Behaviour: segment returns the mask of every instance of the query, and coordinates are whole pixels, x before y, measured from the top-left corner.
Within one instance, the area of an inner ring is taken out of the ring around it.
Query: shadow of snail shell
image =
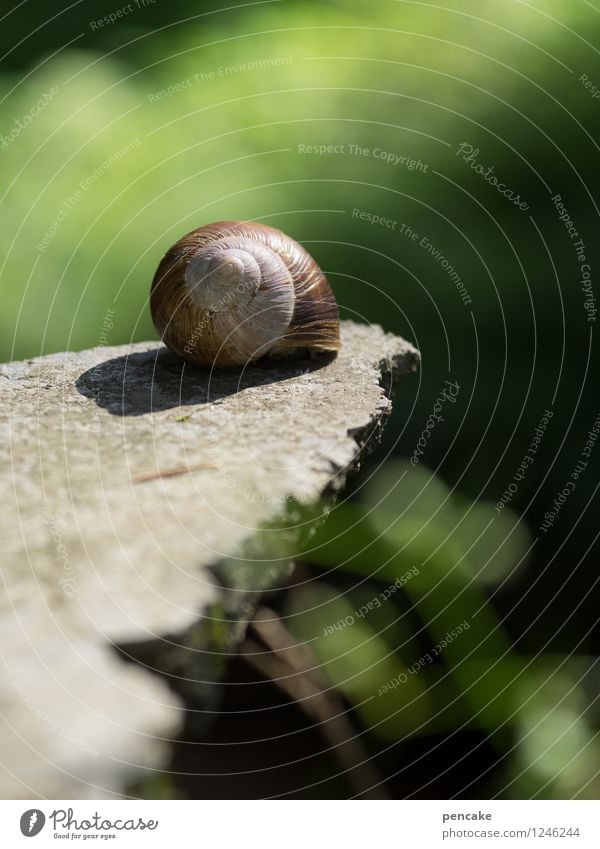
[[[340,348],[338,307],[327,279],[315,261],[299,243],[275,228],[252,222],[222,221],[196,229],[181,238],[163,257],[152,282],[150,304],[154,324],[164,343],[174,352],[187,361],[205,366],[232,367],[243,365],[265,356],[282,356],[297,350],[336,351]]]

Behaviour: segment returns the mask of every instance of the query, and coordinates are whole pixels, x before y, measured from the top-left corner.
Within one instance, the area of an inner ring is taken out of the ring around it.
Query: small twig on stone
[[[132,483],[139,483],[157,479],[176,476],[202,470],[216,470],[222,467],[219,465],[208,463],[200,463],[195,465],[185,465],[163,470],[158,470],[151,472],[143,473],[139,474],[132,478]]]

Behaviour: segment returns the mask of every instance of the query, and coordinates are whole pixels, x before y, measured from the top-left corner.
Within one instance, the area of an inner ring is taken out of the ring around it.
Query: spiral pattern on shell
[[[336,351],[340,348],[338,307],[327,279],[315,261],[301,245],[279,230],[258,223],[225,221],[201,227],[184,236],[163,257],[152,282],[150,304],[154,324],[162,339],[169,348],[188,361],[206,366],[231,367],[245,364],[266,356],[284,355],[298,349],[313,349],[319,351]]]

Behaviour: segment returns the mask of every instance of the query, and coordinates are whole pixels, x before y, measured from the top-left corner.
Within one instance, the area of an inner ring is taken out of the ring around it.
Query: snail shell
[[[206,366],[231,367],[246,364],[266,355],[272,356],[285,355],[297,349],[336,351],[340,348],[338,307],[327,279],[314,260],[301,245],[279,230],[261,224],[249,222],[223,221],[204,226],[187,234],[168,250],[158,267],[151,286],[150,307],[156,329],[167,346],[185,360]]]

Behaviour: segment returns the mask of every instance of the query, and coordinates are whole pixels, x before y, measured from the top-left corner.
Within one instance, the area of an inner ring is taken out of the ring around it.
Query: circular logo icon
[[[20,828],[23,835],[27,837],[33,837],[40,833],[45,824],[45,815],[40,809],[31,809],[24,812],[20,819]]]

